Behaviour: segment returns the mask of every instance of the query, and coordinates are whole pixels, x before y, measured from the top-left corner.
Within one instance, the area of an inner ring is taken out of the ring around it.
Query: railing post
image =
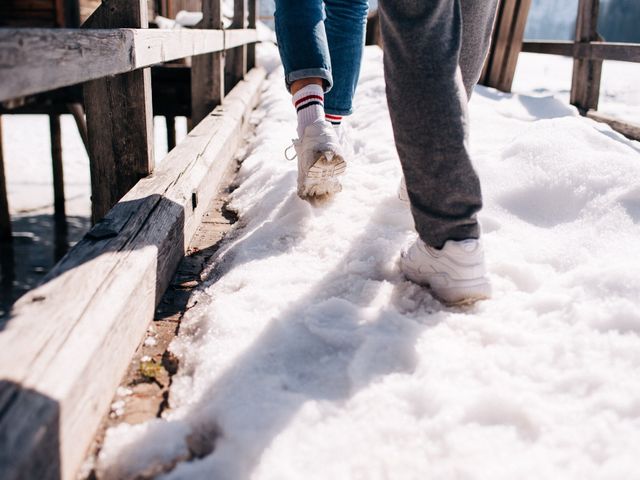
[[[12,241],[12,232],[10,214],[8,202],[4,165],[2,133],[2,118],[0,115],[0,243],[8,243]]]
[[[571,93],[571,103],[576,106],[583,115],[590,110],[597,110],[599,99],[603,60],[579,59],[574,59]],[[597,27],[599,12],[599,0],[579,0],[578,15],[576,26],[575,40],[578,45],[601,40],[600,36],[597,32]]]
[[[191,79],[192,107],[192,114],[191,119],[194,127],[216,107],[221,103],[224,96],[224,62],[223,51],[214,53],[194,56],[192,60]],[[222,17],[221,0],[202,0],[203,19],[200,28],[222,29]]]
[[[247,45],[242,45],[226,51],[225,68],[226,66],[225,85],[226,94],[243,78],[247,71]],[[234,0],[234,11],[233,20],[231,26],[232,29],[244,29],[246,21],[246,0]]]
[[[248,0],[248,29],[256,29],[257,19],[258,0]],[[246,52],[247,60],[247,70],[250,70],[256,66],[256,43],[252,43],[247,46],[247,54]]]
[[[153,123],[150,68],[146,68],[89,82],[84,85],[84,93],[91,163],[92,203],[92,219],[94,223],[98,221],[142,178],[150,174],[154,166],[153,143]],[[103,0],[102,5],[90,19],[90,28],[148,28],[147,0]]]
[[[479,83],[507,92],[511,90],[519,55],[521,51],[525,28],[532,0],[501,0],[499,3],[490,51]]]
[[[62,150],[60,119],[60,115],[49,115],[50,129],[52,164],[53,179],[54,199],[54,217],[57,224],[66,222],[65,198],[64,183],[64,176]]]

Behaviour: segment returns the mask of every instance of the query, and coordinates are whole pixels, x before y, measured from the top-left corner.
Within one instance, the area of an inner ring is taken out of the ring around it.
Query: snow
[[[230,206],[240,214],[241,226],[213,260],[211,280],[199,290],[171,348],[181,361],[170,391],[171,408],[159,419],[137,426],[122,425],[109,430],[98,463],[99,478],[110,479],[154,475],[162,479],[539,479],[543,478],[590,479],[639,478],[636,456],[640,448],[640,291],[640,145],[582,117],[549,90],[532,95],[504,94],[478,86],[471,103],[472,149],[487,203],[480,216],[495,298],[467,309],[445,308],[421,288],[403,279],[397,264],[400,248],[415,235],[407,206],[395,197],[401,176],[385,102],[380,50],[368,47],[350,126],[355,152],[344,180],[344,191],[331,202],[312,206],[295,195],[296,164],[285,160],[283,153],[294,133],[294,113],[278,67],[269,78],[261,103],[252,120],[256,125]],[[274,66],[277,52],[263,45],[259,57]],[[639,94],[635,91],[619,90],[620,99]]]

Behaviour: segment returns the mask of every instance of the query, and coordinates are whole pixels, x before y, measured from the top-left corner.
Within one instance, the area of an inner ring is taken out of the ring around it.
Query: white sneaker
[[[342,187],[338,179],[346,170],[346,164],[339,139],[332,125],[322,119],[307,126],[301,139],[295,140],[293,144],[298,158],[298,195],[302,198],[327,195],[341,191]]]
[[[447,241],[443,249],[438,250],[425,244],[420,238],[411,247],[401,253],[401,268],[407,278],[416,283],[428,287],[437,298],[447,305],[457,305],[470,304],[483,299],[491,298],[491,286],[487,274],[484,257],[484,252],[480,241],[473,239],[461,241]]]

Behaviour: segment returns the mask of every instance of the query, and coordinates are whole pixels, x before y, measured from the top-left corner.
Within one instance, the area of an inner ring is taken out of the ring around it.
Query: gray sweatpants
[[[488,48],[498,0],[379,0],[388,104],[397,148],[404,173],[417,232],[428,245],[441,248],[447,240],[460,240],[479,237],[480,233],[476,215],[483,205],[479,179],[470,159],[468,140],[468,100],[479,77]]]

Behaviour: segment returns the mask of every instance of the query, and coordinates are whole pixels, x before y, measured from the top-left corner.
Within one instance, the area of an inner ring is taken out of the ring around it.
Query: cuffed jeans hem
[[[309,78],[320,78],[325,80],[324,91],[326,93],[330,91],[333,86],[333,79],[330,71],[323,68],[313,68],[309,69],[304,69],[291,72],[285,76],[286,85],[289,92],[292,83],[298,80]]]
[[[337,109],[331,108],[326,106],[326,102],[325,105],[325,113],[332,115],[347,116],[352,114],[353,113],[353,109]]]

